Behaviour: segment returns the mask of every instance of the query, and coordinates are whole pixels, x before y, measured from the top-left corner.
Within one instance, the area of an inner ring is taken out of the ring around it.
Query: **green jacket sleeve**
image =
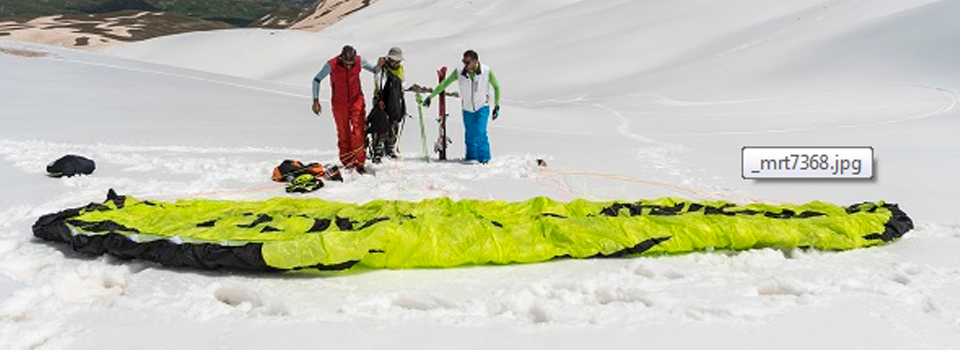
[[[501,91],[499,83],[493,71],[491,70],[490,69],[489,75],[489,79],[490,83],[494,89],[495,95],[495,106],[499,106],[500,104]]]
[[[459,74],[457,69],[454,69],[452,73],[448,75],[448,77],[435,88],[427,98],[432,98],[441,93],[450,85],[458,79],[457,76]]]

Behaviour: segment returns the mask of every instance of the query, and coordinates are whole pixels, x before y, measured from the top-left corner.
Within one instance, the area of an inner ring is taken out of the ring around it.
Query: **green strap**
[[[423,100],[420,93],[416,92],[416,97],[419,119],[421,139],[424,156],[425,161],[429,163],[430,161],[429,154],[427,146],[424,122],[422,108],[423,110]]]

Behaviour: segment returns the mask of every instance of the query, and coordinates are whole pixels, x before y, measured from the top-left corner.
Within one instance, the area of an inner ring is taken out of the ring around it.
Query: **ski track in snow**
[[[632,182],[660,186],[702,199],[733,199],[750,202],[761,200],[735,193],[717,184],[719,179],[715,177],[708,177],[703,170],[691,165],[692,162],[684,161],[684,153],[690,151],[682,145],[660,141],[634,132],[631,128],[632,121],[619,110],[586,95],[565,99],[550,99],[533,102],[527,101],[513,101],[527,107],[549,105],[553,106],[562,105],[588,107],[601,110],[614,117],[617,123],[615,125],[617,134],[638,144],[627,154],[635,161],[633,166],[657,176],[651,179],[632,179],[615,174],[598,174],[610,177],[623,178]],[[640,94],[639,96],[652,96],[665,105],[736,104],[768,100],[771,98],[763,98],[733,101],[705,102],[679,101],[663,95],[653,94]],[[539,130],[544,133],[591,135],[572,131],[553,131]]]
[[[646,168],[649,172],[667,177],[666,182],[681,187],[687,188],[692,194],[703,199],[712,199],[734,197],[743,197],[725,190],[717,184],[716,178],[709,179],[703,175],[707,172],[697,167],[691,162],[683,160],[683,154],[689,152],[687,148],[679,144],[674,144],[655,140],[633,132],[631,128],[631,121],[618,109],[599,103],[591,103],[594,107],[606,110],[620,121],[617,131],[621,136],[635,141],[641,145],[633,149],[632,154],[636,166]]]
[[[641,146],[633,149],[632,155],[636,162],[636,166],[647,169],[651,173],[667,177],[652,180],[687,189],[687,193],[703,199],[731,199],[748,202],[766,201],[779,202],[775,199],[759,198],[732,192],[722,185],[720,178],[707,176],[705,171],[698,169],[688,161],[684,161],[684,154],[691,151],[682,145],[663,142],[631,131],[631,120],[620,110],[602,103],[588,96],[584,95],[567,99],[551,99],[533,102],[527,101],[512,101],[524,106],[563,105],[585,106],[600,109],[615,117],[619,122],[616,131],[620,136],[632,140]],[[696,114],[696,116],[709,117],[755,115],[759,116],[778,115],[818,114],[861,111],[882,111],[897,107],[920,107],[934,105],[939,107],[931,111],[884,120],[863,123],[748,131],[729,131],[702,133],[656,133],[655,136],[707,136],[805,132],[829,129],[845,129],[871,127],[914,121],[948,114],[955,109],[960,99],[954,91],[945,88],[916,85],[907,86],[889,86],[885,89],[903,88],[918,89],[938,94],[946,98],[946,103],[919,103],[874,105],[829,109],[807,110],[792,110],[772,112],[743,112]],[[653,98],[653,103],[661,107],[723,106],[730,105],[748,105],[756,103],[787,99],[787,96],[775,96],[712,101],[699,101],[679,100],[667,95],[651,93],[637,93],[614,98]],[[631,114],[655,116],[670,115],[679,115],[676,111],[668,110],[649,111],[643,109],[631,111]],[[539,132],[567,135],[582,134],[575,131],[554,131],[540,130]]]
[[[815,6],[798,12],[787,17],[785,21],[789,24],[777,30],[766,34],[718,54],[714,57],[721,57],[742,52],[775,40],[779,40],[789,35],[816,24],[831,16],[835,15],[843,10],[849,10],[856,4],[861,3],[861,1],[838,0]],[[796,17],[795,21],[789,20]],[[812,20],[807,18],[813,16]]]
[[[76,64],[94,66],[134,72],[144,73],[156,75],[196,81],[206,83],[215,84],[267,93],[296,98],[306,99],[310,99],[311,95],[293,93],[275,89],[271,89],[253,85],[229,82],[221,79],[204,78],[194,75],[181,74],[165,72],[149,69],[129,67],[120,65],[94,62],[82,60],[61,58],[52,58],[59,61]]]
[[[696,114],[695,116],[709,117],[755,115],[759,116],[778,115],[783,116],[809,114],[818,114],[863,111],[884,111],[892,108],[905,107],[937,106],[937,108],[928,112],[904,116],[892,119],[861,123],[806,127],[771,129],[752,131],[728,131],[701,133],[657,133],[656,136],[703,136],[767,134],[805,132],[834,129],[851,129],[896,124],[940,116],[952,112],[960,101],[960,96],[955,92],[946,88],[915,85],[902,87],[921,89],[944,96],[946,100],[944,104],[920,103],[864,106],[836,109],[801,110],[770,112],[742,112],[720,113]],[[731,103],[747,103],[763,100],[759,99],[754,101],[727,101]],[[724,104],[723,101],[716,104]]]

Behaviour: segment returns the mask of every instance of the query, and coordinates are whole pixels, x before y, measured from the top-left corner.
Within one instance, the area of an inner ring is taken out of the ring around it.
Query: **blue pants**
[[[465,130],[466,160],[476,160],[482,162],[487,162],[491,159],[489,142],[487,134],[487,127],[490,111],[489,106],[486,106],[475,112],[463,111],[463,115]]]

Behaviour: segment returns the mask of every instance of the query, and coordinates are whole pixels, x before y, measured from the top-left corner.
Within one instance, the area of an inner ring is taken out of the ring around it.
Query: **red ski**
[[[446,126],[446,121],[447,117],[446,108],[445,93],[441,92],[439,95],[439,116],[438,120],[439,126],[439,136],[435,146],[435,150],[439,155],[439,160],[443,161],[447,160],[446,153],[448,144],[453,142],[447,137]],[[438,83],[442,83],[446,78],[447,67],[443,66],[437,71],[438,75]]]

